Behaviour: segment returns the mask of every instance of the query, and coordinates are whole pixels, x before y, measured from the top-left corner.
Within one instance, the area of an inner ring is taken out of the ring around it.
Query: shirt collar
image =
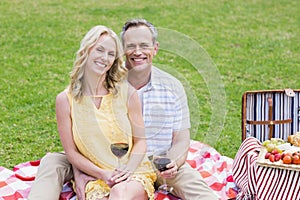
[[[159,75],[158,77],[159,72],[157,68],[154,66],[152,66],[150,77],[150,80],[146,86],[146,90],[150,90],[162,84],[160,82],[159,79]]]

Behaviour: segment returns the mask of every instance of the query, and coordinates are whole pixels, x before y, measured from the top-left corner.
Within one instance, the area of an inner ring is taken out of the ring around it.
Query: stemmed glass
[[[111,144],[110,147],[113,154],[117,157],[118,161],[118,168],[122,167],[121,166],[121,162],[120,161],[123,156],[128,152],[129,146],[128,142],[128,138],[126,136],[126,139],[119,138],[115,138],[113,139]]]
[[[155,167],[159,172],[163,172],[164,171],[169,169],[166,167],[170,162],[171,164],[171,160],[168,153],[168,150],[158,150],[153,153],[153,157],[152,161]],[[168,186],[166,182],[166,179],[162,177],[163,183],[163,185],[159,186],[158,190],[159,189],[162,192],[166,194],[170,192],[172,192],[173,188]]]

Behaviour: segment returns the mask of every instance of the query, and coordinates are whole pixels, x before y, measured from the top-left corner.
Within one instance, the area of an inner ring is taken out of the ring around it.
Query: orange
[[[300,159],[298,155],[294,155],[293,158],[293,159],[292,163],[295,164],[300,164]]]
[[[289,155],[285,155],[283,159],[283,163],[286,164],[291,164],[292,162],[292,157]]]

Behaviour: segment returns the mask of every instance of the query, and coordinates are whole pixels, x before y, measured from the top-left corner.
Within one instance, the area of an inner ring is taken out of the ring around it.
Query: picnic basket
[[[262,142],[273,137],[274,138],[280,138],[286,140],[289,135],[292,135],[299,131],[300,125],[300,90],[284,89],[280,89],[278,90],[263,90],[247,91],[243,94],[242,99],[242,122],[241,126],[242,130],[242,141],[248,137],[251,136],[256,138]]]

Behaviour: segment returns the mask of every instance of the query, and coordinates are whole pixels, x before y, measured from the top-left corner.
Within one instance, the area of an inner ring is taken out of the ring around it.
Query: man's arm
[[[188,151],[190,143],[190,134],[189,129],[186,129],[181,131],[175,132],[173,134],[172,145],[169,151],[172,160],[176,161],[177,166],[178,168],[185,163],[186,159],[187,159]]]
[[[170,149],[169,150],[169,155],[172,161],[171,163],[167,165],[168,170],[161,172],[161,174],[159,174],[165,178],[172,178],[177,175],[178,170],[185,162],[187,158],[190,141],[190,136],[189,129],[186,129],[181,131],[175,132],[173,134],[172,145]]]

